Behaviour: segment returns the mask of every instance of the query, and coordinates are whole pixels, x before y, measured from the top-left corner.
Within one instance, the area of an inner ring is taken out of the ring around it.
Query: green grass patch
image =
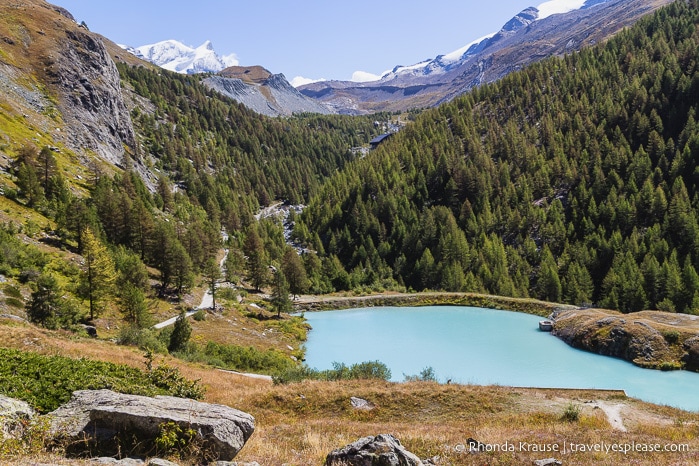
[[[307,334],[310,329],[310,325],[306,322],[304,318],[300,316],[292,316],[291,318],[287,319],[269,321],[269,326],[277,329],[284,334],[293,338],[297,341],[302,342],[307,340]]]
[[[296,364],[288,355],[281,351],[274,349],[261,350],[251,347],[221,344],[214,342],[209,342],[204,346],[190,343],[185,351],[176,353],[176,356],[186,360],[203,363],[230,370],[268,374],[274,374],[294,368]]]
[[[334,362],[332,369],[324,370],[320,370],[303,365],[297,365],[287,370],[274,375],[273,379],[276,384],[284,384],[298,382],[305,380],[337,381],[342,380],[370,380],[375,379],[388,381],[391,377],[391,371],[385,364],[379,361],[366,361],[348,366],[343,363]]]
[[[24,309],[25,306],[23,301],[20,299],[12,297],[8,297],[3,301],[9,306],[18,309]]]
[[[181,376],[176,369],[165,366],[156,367],[146,371],[124,365],[85,359],[75,359],[59,356],[48,356],[30,352],[0,348],[0,394],[25,401],[40,413],[46,413],[54,410],[69,400],[73,391],[88,389],[109,389],[122,393],[150,396],[159,395],[168,395],[199,399],[203,397],[203,390],[197,381],[190,381]]]

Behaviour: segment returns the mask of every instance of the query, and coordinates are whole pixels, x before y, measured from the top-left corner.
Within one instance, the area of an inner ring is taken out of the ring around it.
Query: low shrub
[[[571,402],[566,407],[561,417],[561,420],[569,422],[577,422],[580,418],[581,410],[579,406]]]
[[[279,384],[284,384],[309,380],[339,381],[340,380],[366,380],[371,379],[390,380],[391,376],[391,371],[385,364],[379,361],[370,361],[358,363],[348,366],[343,363],[333,362],[333,369],[325,370],[319,370],[303,365],[294,367],[286,371],[278,373],[273,376],[274,383]]]
[[[226,369],[240,371],[272,374],[293,368],[296,364],[288,355],[281,351],[274,349],[261,350],[251,347],[221,344],[214,342],[209,342],[204,346],[190,344],[185,351],[177,353],[177,356],[190,361],[199,362]]]
[[[144,371],[129,366],[85,359],[75,359],[59,356],[50,356],[10,349],[0,348],[0,394],[25,401],[40,413],[46,413],[54,410],[69,400],[73,391],[87,389],[110,389],[122,393],[152,396],[159,394],[186,397],[198,399],[203,397],[203,389],[197,381],[190,381],[179,374],[177,369],[166,367],[157,367],[149,371]]]
[[[421,371],[419,375],[408,375],[404,374],[404,379],[406,382],[423,381],[436,382],[437,378],[433,367],[429,366]]]
[[[145,351],[152,351],[161,354],[167,354],[167,344],[160,339],[159,334],[150,329],[146,329],[131,325],[122,328],[117,338],[117,343],[121,345],[134,346]]]

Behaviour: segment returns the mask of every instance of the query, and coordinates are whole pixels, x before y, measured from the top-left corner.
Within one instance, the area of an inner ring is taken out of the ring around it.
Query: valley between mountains
[[[191,51],[169,42],[181,66],[159,67],[153,48],[126,49],[77,22],[69,11],[41,0],[13,0],[0,6],[0,394],[27,402],[37,415],[2,424],[0,464],[93,464],[90,453],[60,441],[43,416],[66,403],[76,390],[107,390],[134,395],[173,395],[241,409],[255,418],[254,432],[234,459],[240,464],[324,464],[329,453],[368,436],[391,433],[420,464],[531,464],[551,457],[565,464],[693,464],[699,461],[698,413],[632,399],[621,390],[520,388],[453,383],[427,367],[397,383],[380,357],[321,369],[306,365],[304,344],[311,330],[302,312],[357,307],[450,305],[512,310],[551,319],[554,336],[577,348],[629,361],[655,374],[699,369],[699,68],[699,5],[698,1],[588,0],[581,9],[544,17],[536,7],[524,11],[487,39],[415,66],[397,67],[374,83],[319,82],[296,89],[284,77],[261,66],[232,66],[207,43]],[[205,464],[218,459],[184,427],[162,421],[151,450],[122,448],[112,460],[170,461],[175,464]],[[570,445],[662,445],[623,453],[603,449],[552,449]],[[550,446],[524,449],[493,448],[508,444]],[[211,304],[197,309],[208,289]],[[482,447],[467,453],[469,438]],[[173,325],[154,325],[175,317]]]

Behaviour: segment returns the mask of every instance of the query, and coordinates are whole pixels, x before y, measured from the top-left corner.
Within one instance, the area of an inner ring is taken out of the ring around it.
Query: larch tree
[[[94,234],[91,229],[87,228],[82,232],[83,256],[84,260],[80,286],[81,295],[89,302],[90,319],[97,317],[103,308],[105,299],[112,294],[115,281],[117,276],[113,261],[107,249]]]
[[[246,261],[247,277],[251,282],[253,286],[256,290],[260,290],[263,285],[268,281],[268,268],[267,257],[262,240],[255,230],[251,229],[246,238],[244,246],[244,250],[247,257]]]
[[[209,258],[205,263],[203,267],[202,273],[203,277],[209,288],[209,292],[211,293],[212,297],[212,310],[216,310],[216,295],[218,284],[222,277],[221,269],[217,261],[213,258]]]
[[[292,248],[287,248],[282,258],[281,268],[289,287],[289,290],[294,297],[294,300],[300,294],[304,293],[308,290],[309,284],[305,268],[297,252]]]

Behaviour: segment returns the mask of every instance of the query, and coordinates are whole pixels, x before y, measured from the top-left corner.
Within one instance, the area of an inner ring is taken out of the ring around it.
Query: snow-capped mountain
[[[126,50],[139,57],[165,69],[184,74],[212,72],[218,72],[228,67],[238,65],[238,61],[235,55],[219,56],[214,50],[211,42],[207,40],[200,47],[193,48],[175,40],[165,40],[157,43],[135,47],[121,46]]]
[[[424,75],[444,73],[456,67],[473,56],[481,52],[494,43],[514,34],[536,22],[554,15],[568,13],[575,10],[583,10],[606,2],[609,0],[553,0],[542,3],[537,7],[529,7],[512,18],[497,32],[492,33],[480,38],[453,52],[410,66],[398,66],[381,77],[381,81],[389,81],[401,75]]]
[[[476,86],[496,80],[535,61],[552,56],[562,55],[602,41],[649,13],[674,0],[551,0],[526,9],[507,21],[499,31],[476,40],[453,52],[409,66],[398,66],[383,74],[379,80],[368,82],[324,81],[305,85],[298,88],[304,95],[318,99],[340,113],[360,114],[381,111],[402,111],[412,108],[422,108],[440,104],[468,91]]]

